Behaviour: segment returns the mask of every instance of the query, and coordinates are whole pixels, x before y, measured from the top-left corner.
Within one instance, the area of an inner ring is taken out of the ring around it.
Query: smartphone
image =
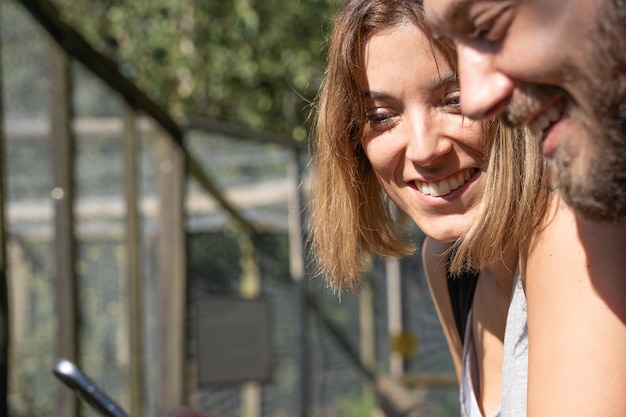
[[[56,364],[53,369],[54,375],[62,382],[76,393],[96,411],[104,417],[128,417],[125,411],[103,391],[84,373],[72,362],[62,357]]]

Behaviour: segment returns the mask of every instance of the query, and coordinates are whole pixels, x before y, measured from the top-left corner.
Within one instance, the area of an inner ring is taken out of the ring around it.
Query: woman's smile
[[[364,69],[362,82],[365,107],[365,125],[361,143],[372,168],[384,190],[398,208],[408,214],[424,233],[438,240],[454,240],[463,234],[471,224],[480,204],[485,177],[480,174],[485,158],[482,125],[463,117],[460,111],[458,80],[453,69],[445,59],[433,49],[422,31],[414,25],[402,25],[375,33],[365,44]]]
[[[470,169],[464,170],[440,181],[431,182],[427,181],[413,181],[412,184],[423,194],[434,197],[444,197],[466,184],[477,171],[476,167]]]

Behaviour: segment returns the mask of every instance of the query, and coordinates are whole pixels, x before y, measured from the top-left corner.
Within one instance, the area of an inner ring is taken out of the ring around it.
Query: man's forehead
[[[424,3],[425,14],[435,30],[444,29],[446,25],[457,21],[458,19],[466,17],[468,9],[476,0],[425,0]]]
[[[475,0],[424,0],[424,11],[429,21],[435,30],[444,29],[447,25],[456,20],[462,15],[465,14],[469,4]]]

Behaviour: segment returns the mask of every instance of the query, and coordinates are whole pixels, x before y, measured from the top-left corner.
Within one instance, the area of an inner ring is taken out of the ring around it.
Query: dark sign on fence
[[[196,333],[197,349],[198,385],[220,384],[250,381],[267,382],[271,381],[272,369],[270,311],[269,301],[264,298],[247,299],[229,295],[224,296],[204,293],[198,296],[197,301]]]

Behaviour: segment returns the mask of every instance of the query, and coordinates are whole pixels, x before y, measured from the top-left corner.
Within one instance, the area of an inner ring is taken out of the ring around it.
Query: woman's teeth
[[[464,185],[475,173],[477,169],[473,168],[462,172],[448,178],[435,183],[431,182],[421,182],[415,181],[415,185],[423,194],[435,197],[444,196]]]

